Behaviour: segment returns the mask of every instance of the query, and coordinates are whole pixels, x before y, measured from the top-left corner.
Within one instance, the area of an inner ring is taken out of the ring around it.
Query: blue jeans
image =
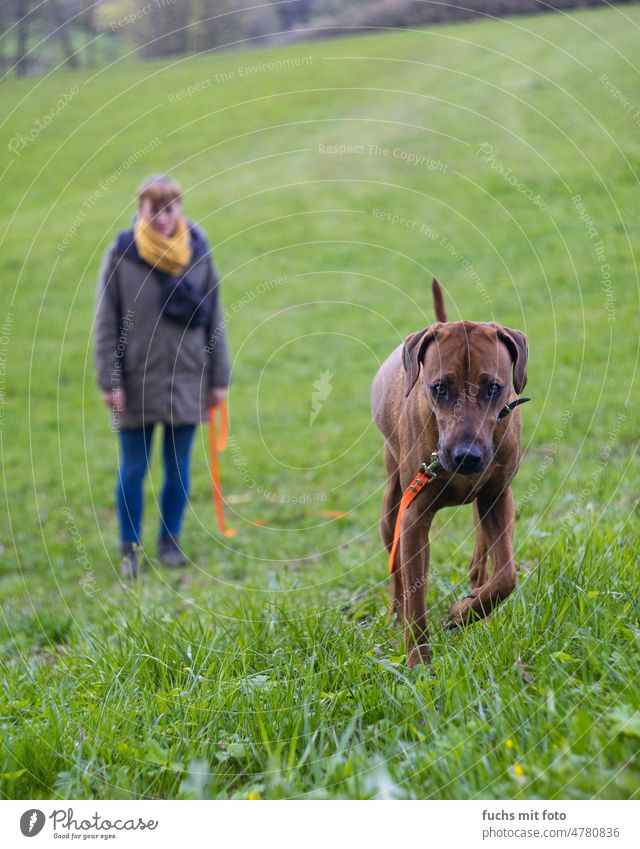
[[[121,543],[141,543],[141,525],[143,510],[143,485],[149,462],[154,424],[149,424],[143,428],[121,431],[119,435],[122,454],[116,489],[116,500],[119,518]],[[190,451],[196,425],[187,425],[176,427],[164,426],[163,454],[164,480],[161,495],[160,535],[179,536],[185,508],[188,500],[190,479]]]

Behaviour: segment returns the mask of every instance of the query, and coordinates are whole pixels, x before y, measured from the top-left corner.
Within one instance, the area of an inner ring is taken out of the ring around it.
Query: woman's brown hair
[[[138,205],[145,199],[149,199],[154,213],[159,211],[173,202],[182,198],[182,188],[176,181],[166,175],[158,174],[148,178],[139,186],[137,194]]]

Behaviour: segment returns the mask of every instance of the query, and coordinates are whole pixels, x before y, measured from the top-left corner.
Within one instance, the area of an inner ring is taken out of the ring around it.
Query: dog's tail
[[[447,317],[444,302],[442,289],[438,281],[435,277],[433,280],[432,287],[435,315],[438,322],[447,322]]]

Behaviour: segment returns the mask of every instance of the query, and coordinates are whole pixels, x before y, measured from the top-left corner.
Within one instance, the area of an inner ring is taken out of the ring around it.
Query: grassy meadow
[[[5,798],[638,798],[640,785],[640,741],[637,414],[640,91],[636,61],[640,7],[624,7],[485,22],[143,63],[125,59],[101,70],[2,82],[0,418],[4,505],[0,517],[0,795]],[[149,568],[134,587],[119,581],[115,500],[116,439],[95,385],[92,364],[92,321],[97,265],[116,231],[130,222],[137,183],[167,170],[186,186],[185,211],[207,230],[221,274],[233,360],[230,445],[221,463],[227,520],[239,530],[231,540],[217,534],[211,500],[206,429],[199,430],[194,451],[192,498],[182,539],[192,565],[177,574],[153,561],[161,470],[156,454],[147,485],[145,531]],[[466,571],[473,547],[470,507],[440,512],[434,527],[428,599],[434,655],[433,667],[405,670],[401,630],[386,620],[387,566],[377,527],[383,486],[382,439],[369,418],[369,383],[379,364],[403,337],[433,321],[429,282],[434,274],[443,282],[450,319],[497,320],[529,336],[529,404],[523,408],[523,463],[516,481],[518,590],[491,619],[455,635],[442,628],[451,603],[467,592]]]

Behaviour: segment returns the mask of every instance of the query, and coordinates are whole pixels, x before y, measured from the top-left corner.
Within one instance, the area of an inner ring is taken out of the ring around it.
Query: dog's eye
[[[441,382],[436,382],[431,388],[432,393],[434,397],[446,398],[447,394],[447,388],[445,384]]]
[[[487,396],[490,398],[497,397],[503,389],[499,384],[495,382],[490,382],[487,387]]]

